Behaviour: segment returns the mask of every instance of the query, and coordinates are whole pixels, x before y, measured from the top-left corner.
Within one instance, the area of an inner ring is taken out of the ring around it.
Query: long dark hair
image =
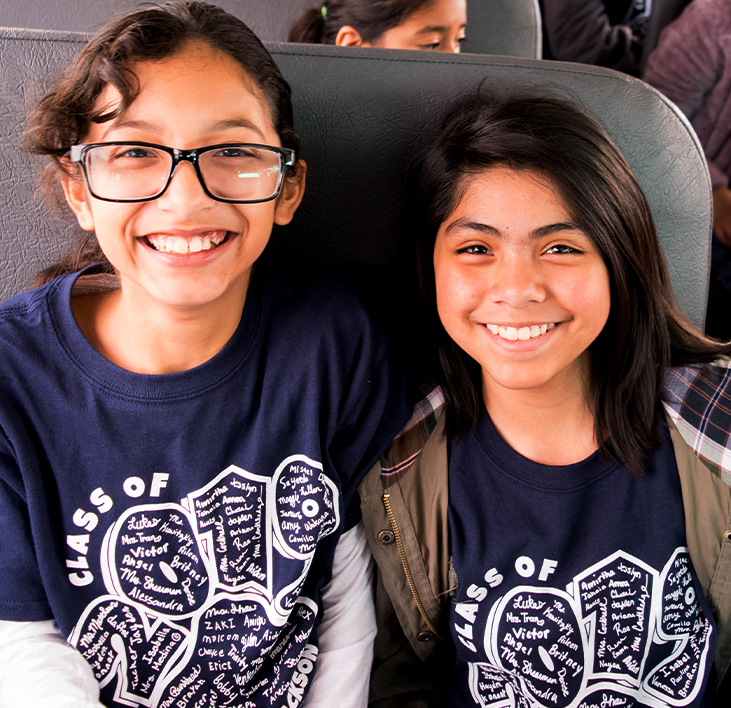
[[[480,91],[460,99],[449,109],[437,135],[419,161],[408,220],[415,244],[417,275],[428,327],[435,337],[446,404],[447,435],[455,435],[474,428],[481,404],[480,366],[447,335],[437,315],[433,255],[437,231],[461,199],[471,176],[496,165],[535,172],[547,178],[561,195],[574,223],[594,242],[608,270],[611,290],[611,309],[607,323],[591,347],[595,435],[604,454],[609,454],[606,439],[633,474],[641,474],[644,455],[661,443],[654,424],[660,410],[664,376],[668,366],[707,361],[731,352],[731,346],[707,338],[689,322],[676,303],[647,199],[625,159],[601,127],[577,107],[567,101],[547,96],[496,96]]]
[[[411,15],[420,10],[429,6],[435,0],[326,0],[319,5],[308,9],[298,16],[291,26],[288,39],[291,42],[321,44],[334,44],[340,28],[346,25],[354,27],[364,41],[371,42],[377,41],[386,31],[401,24]]]
[[[239,19],[216,6],[195,0],[184,2],[172,2],[131,12],[109,23],[94,36],[66,72],[58,88],[44,96],[30,115],[24,137],[25,147],[32,153],[49,156],[54,160],[42,179],[46,188],[51,189],[59,170],[75,170],[62,160],[71,145],[82,142],[93,123],[104,123],[123,113],[135,99],[139,91],[139,85],[132,67],[136,62],[161,60],[173,55],[191,41],[200,41],[232,57],[255,83],[268,107],[273,124],[283,146],[298,151],[300,142],[294,130],[290,88],[271,56],[256,35]],[[89,264],[106,260],[93,234],[87,234],[71,250],[62,262],[43,271],[36,279],[37,285],[63,273],[74,272]],[[97,107],[97,99],[108,84],[117,88],[123,100],[115,109],[105,112]]]

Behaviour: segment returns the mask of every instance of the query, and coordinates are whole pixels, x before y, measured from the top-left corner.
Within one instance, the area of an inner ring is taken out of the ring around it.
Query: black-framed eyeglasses
[[[247,143],[231,143],[212,145],[189,150],[183,150],[146,142],[110,142],[74,145],[69,150],[69,161],[80,164],[90,193],[97,199],[112,202],[141,202],[153,200],[161,196],[170,184],[178,164],[184,160],[192,163],[204,192],[214,200],[232,203],[257,203],[275,199],[280,190],[285,169],[295,164],[295,153],[292,149]]]

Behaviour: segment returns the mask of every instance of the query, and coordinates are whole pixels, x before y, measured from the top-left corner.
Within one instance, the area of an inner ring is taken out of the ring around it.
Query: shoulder
[[[267,269],[253,281],[253,285],[260,288],[264,299],[280,306],[294,309],[299,316],[309,313],[314,317],[335,317],[341,312],[367,313],[368,309],[362,298],[350,284],[342,278],[331,275],[318,275],[310,276],[306,273],[292,274],[273,274]]]
[[[721,358],[712,362],[674,367],[669,368],[665,377],[663,398],[665,405],[684,418],[695,416],[701,418],[710,414],[721,414],[727,411],[727,404],[731,398],[731,359]],[[731,416],[731,409],[727,412]]]
[[[667,415],[677,427],[683,439],[713,472],[731,485],[731,360],[721,359],[710,363],[669,368],[665,378],[663,402]]]
[[[47,332],[45,325],[49,324],[51,315],[52,305],[58,302],[58,291],[64,279],[58,279],[38,288],[15,295],[0,304],[0,343],[4,346],[14,346],[19,344],[21,340],[29,337],[42,336]]]
[[[678,18],[668,26],[668,35],[676,34],[677,38],[687,40],[693,46],[717,40],[731,31],[731,6],[727,0],[693,0],[684,9]]]
[[[731,8],[727,0],[693,0],[693,2],[689,3],[676,21],[678,24],[682,24],[684,20],[691,18],[696,18],[708,21],[714,21],[724,26],[728,27],[731,22]],[[713,28],[710,26],[706,28],[711,32]]]
[[[294,277],[272,276],[261,276],[257,285],[261,294],[263,327],[270,337],[283,337],[289,339],[293,345],[304,350],[325,349],[352,357],[385,352],[385,334],[380,318],[355,290],[341,279],[329,276],[311,278],[304,275]]]
[[[408,422],[381,456],[381,473],[384,489],[400,479],[413,465],[424,449],[429,439],[434,435],[441,435],[441,429],[438,425],[444,412],[444,398],[440,387],[432,382],[422,387],[421,392],[422,396],[415,406]]]

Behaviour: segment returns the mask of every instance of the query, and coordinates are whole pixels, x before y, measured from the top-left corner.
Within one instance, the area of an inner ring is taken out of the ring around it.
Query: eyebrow
[[[455,230],[463,230],[474,231],[501,239],[504,237],[502,232],[490,225],[462,219],[458,219],[447,226],[445,230],[445,237]],[[559,223],[545,225],[533,230],[530,234],[531,241],[537,239],[556,233],[567,231],[582,231],[577,225],[565,222],[557,222]]]
[[[232,119],[227,119],[215,122],[210,128],[213,132],[234,128],[245,128],[257,133],[263,138],[264,133],[257,125],[245,118],[234,118]]]
[[[214,122],[208,126],[208,130],[213,133],[224,130],[236,128],[246,128],[256,133],[264,139],[264,134],[258,126],[247,119],[243,118],[232,118]],[[118,129],[129,128],[151,131],[155,130],[158,126],[147,121],[130,119],[123,119],[111,122],[104,134],[105,138],[110,131]]]
[[[444,26],[427,26],[415,33],[418,35],[423,34],[440,32],[444,32],[448,31],[448,27]],[[466,27],[466,24],[464,24],[459,27],[462,29]]]

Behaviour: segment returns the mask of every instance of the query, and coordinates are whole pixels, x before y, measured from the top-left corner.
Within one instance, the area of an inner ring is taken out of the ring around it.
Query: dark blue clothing
[[[169,706],[185,695],[190,706],[205,698],[205,705],[298,705],[306,693],[317,656],[316,626],[322,614],[320,590],[330,579],[334,549],[342,533],[357,521],[356,486],[360,478],[406,421],[410,412],[399,367],[390,358],[383,334],[352,294],[314,286],[252,281],[239,327],[221,352],[195,369],[166,376],[141,375],[122,370],[100,355],[83,336],[72,314],[70,299],[75,276],[67,276],[0,305],[0,618],[14,620],[56,619],[61,630],[93,666],[107,704]]]
[[[450,543],[459,589],[449,615],[456,656],[445,680],[446,705],[500,705],[514,694],[516,706],[573,706],[701,706],[715,647],[715,626],[687,552],[681,485],[668,429],[662,425],[663,446],[647,457],[645,474],[635,479],[621,462],[605,460],[599,452],[574,465],[554,467],[531,462],[512,449],[498,434],[484,409],[475,435],[451,443],[449,461]]]

